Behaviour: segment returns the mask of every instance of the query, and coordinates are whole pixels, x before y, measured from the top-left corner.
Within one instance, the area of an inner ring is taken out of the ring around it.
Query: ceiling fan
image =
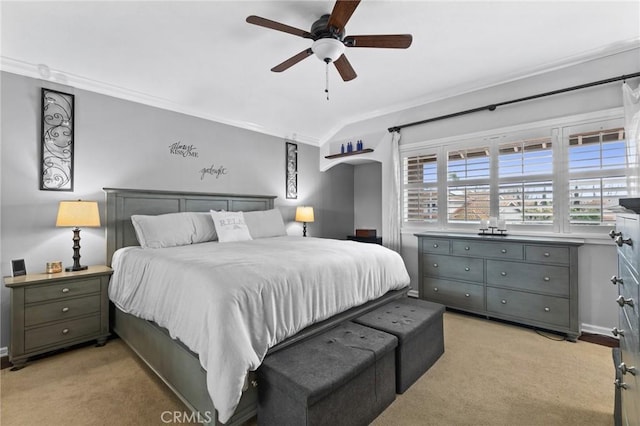
[[[345,26],[359,4],[361,0],[337,0],[330,15],[324,15],[314,22],[308,32],[288,25],[253,15],[247,17],[246,21],[252,24],[280,31],[313,40],[313,45],[272,68],[272,72],[281,72],[287,69],[315,53],[316,56],[327,64],[333,63],[344,81],[350,81],[358,76],[344,54],[345,48],[387,48],[406,49],[412,44],[412,35],[408,34],[382,35],[345,35]]]

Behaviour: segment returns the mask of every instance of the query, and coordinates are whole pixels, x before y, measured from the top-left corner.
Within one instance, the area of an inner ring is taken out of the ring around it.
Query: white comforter
[[[112,262],[114,271],[109,288],[110,299],[123,311],[157,323],[199,355],[201,365],[207,372],[208,390],[221,422],[226,422],[232,415],[239,401],[248,371],[257,369],[269,348],[313,323],[323,320],[335,314],[379,297],[390,290],[407,287],[410,280],[403,261],[397,253],[378,245],[326,239],[294,237],[277,237],[240,242],[222,243],[214,242],[162,249],[122,248],[115,253]]]

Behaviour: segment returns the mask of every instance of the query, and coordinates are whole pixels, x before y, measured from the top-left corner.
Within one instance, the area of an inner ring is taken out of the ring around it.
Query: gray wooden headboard
[[[154,190],[134,189],[102,188],[106,195],[106,216],[107,264],[110,265],[113,254],[119,248],[139,245],[131,220],[131,216],[136,214],[149,215],[183,212],[207,212],[211,210],[242,211],[269,210],[273,208],[276,196],[221,194],[189,192],[178,192]]]

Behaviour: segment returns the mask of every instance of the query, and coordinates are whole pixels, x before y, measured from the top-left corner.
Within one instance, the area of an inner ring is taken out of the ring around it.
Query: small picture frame
[[[26,275],[26,268],[24,259],[14,259],[16,260],[11,260],[12,274],[13,277],[22,276]]]

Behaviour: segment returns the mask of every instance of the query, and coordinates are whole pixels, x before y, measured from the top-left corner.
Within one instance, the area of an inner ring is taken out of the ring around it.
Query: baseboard
[[[614,338],[611,332],[611,328],[609,328],[588,324],[582,323],[581,326],[581,333],[597,334],[609,337]]]
[[[3,347],[1,348],[0,349],[0,369],[11,367],[13,365],[9,362],[8,355],[8,349],[7,347]]]
[[[8,356],[8,347],[0,347],[0,357],[3,357]]]
[[[409,290],[408,295],[408,296],[416,298],[420,297],[419,296],[419,294],[417,290],[411,289],[413,290]]]

